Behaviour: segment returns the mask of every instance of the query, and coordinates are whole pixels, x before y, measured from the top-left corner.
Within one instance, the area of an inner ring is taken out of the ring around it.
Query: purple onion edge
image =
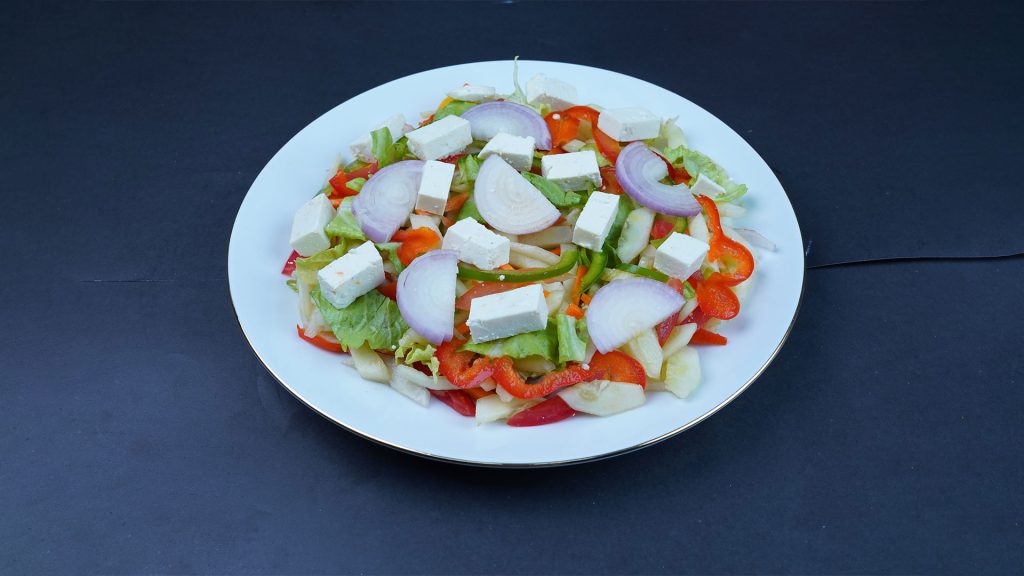
[[[518,103],[503,101],[494,101],[474,106],[465,111],[460,117],[472,123],[472,117],[487,114],[503,113],[508,114],[515,114],[536,129],[524,134],[515,134],[519,136],[534,136],[536,148],[540,150],[551,150],[552,142],[550,131],[543,117],[530,107]]]
[[[422,325],[416,320],[418,314],[410,308],[414,303],[404,302],[405,285],[410,279],[414,279],[415,274],[421,273],[420,268],[440,265],[448,262],[455,263],[457,268],[458,252],[451,250],[440,249],[431,251],[420,256],[411,262],[399,276],[397,286],[396,297],[400,313],[410,327],[432,344],[436,346],[452,338],[454,334],[454,318],[451,326],[447,331],[437,330],[429,326]]]
[[[673,216],[694,216],[699,213],[701,209],[699,203],[694,199],[687,186],[681,184],[673,187],[687,193],[679,197],[683,199],[688,198],[690,202],[683,202],[684,206],[679,206],[673,203],[667,203],[660,199],[652,196],[657,192],[645,190],[642,185],[648,181],[643,175],[642,166],[650,160],[643,158],[642,151],[647,151],[661,163],[662,159],[641,142],[637,141],[627,146],[620,153],[616,162],[615,171],[618,182],[630,197],[643,206],[660,213]]]

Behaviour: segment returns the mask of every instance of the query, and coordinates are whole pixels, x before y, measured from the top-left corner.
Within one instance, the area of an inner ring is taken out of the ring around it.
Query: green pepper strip
[[[558,262],[549,267],[537,269],[517,270],[482,270],[459,263],[458,276],[462,278],[492,282],[529,282],[551,278],[567,273],[575,266],[578,260],[578,250],[570,249],[563,252]]]
[[[670,280],[668,276],[660,272],[641,267],[633,264],[622,264],[617,267],[617,269],[663,282]]]
[[[607,264],[609,257],[607,253],[603,252],[592,252],[590,259],[590,266],[581,280],[580,292],[583,292],[599,279]]]

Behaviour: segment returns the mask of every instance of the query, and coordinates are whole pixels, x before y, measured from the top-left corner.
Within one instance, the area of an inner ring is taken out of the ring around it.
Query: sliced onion
[[[505,161],[497,155],[491,155],[483,163],[478,172],[474,190],[474,197],[479,212],[489,225],[500,231],[512,234],[527,234],[542,230],[553,224],[560,216],[558,209],[538,190]]]
[[[593,297],[586,311],[587,326],[592,340],[598,351],[605,353],[620,347],[641,332],[654,326],[678,311],[685,304],[685,299],[667,284],[646,278],[632,278],[612,282],[602,287]]]
[[[391,237],[407,220],[415,204],[422,173],[424,162],[416,160],[405,160],[390,165],[371,175],[351,204],[353,213],[367,237],[374,242],[380,243],[389,241]]]
[[[432,344],[437,345],[453,338],[456,289],[455,285],[458,269],[458,252],[453,250],[432,250],[413,260],[399,276],[397,284],[397,301],[400,312],[411,328]]]
[[[776,244],[755,230],[746,228],[736,228],[735,230],[754,246],[771,251],[776,251]]]
[[[551,137],[550,132],[542,116],[531,108],[523,105],[505,101],[498,101],[481,104],[473,107],[461,114],[462,118],[470,122],[473,139],[488,141],[500,132],[522,137],[534,137],[536,149],[545,150],[551,149]]]
[[[685,183],[673,186],[664,184],[659,181],[668,175],[668,169],[663,159],[652,151],[644,144],[638,141],[627,146],[620,152],[616,161],[616,176],[620,185],[638,203],[657,212],[674,216],[691,216],[700,213],[700,206]]]

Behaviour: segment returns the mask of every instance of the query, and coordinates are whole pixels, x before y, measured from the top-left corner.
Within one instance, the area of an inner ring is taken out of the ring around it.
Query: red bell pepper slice
[[[598,353],[593,356],[588,365],[592,375],[592,379],[602,379],[611,381],[637,384],[644,388],[646,387],[646,374],[641,364],[636,360],[624,353],[617,351],[611,351],[604,354]]]
[[[392,240],[402,243],[397,250],[398,258],[404,265],[408,265],[417,257],[427,252],[440,246],[441,240],[439,236],[431,228],[424,227],[407,230],[399,230],[392,236]]]
[[[297,252],[293,250],[291,254],[286,261],[282,269],[282,274],[287,276],[291,276],[294,271],[296,267],[296,259],[300,257],[300,256]]]
[[[526,383],[513,367],[511,359],[507,357],[494,359],[491,363],[495,369],[492,377],[498,385],[503,387],[508,393],[518,398],[528,399],[546,396],[559,389],[583,382],[595,379],[593,371],[578,364],[571,364],[561,371],[552,372],[540,378],[537,382],[530,384]]]
[[[331,352],[340,353],[343,351],[340,343],[330,341],[319,335],[312,337],[307,336],[304,331],[300,326],[296,325],[297,332],[299,337],[317,347]]]
[[[393,281],[389,282],[386,282],[377,287],[377,290],[388,298],[393,300],[397,300],[397,281]]]
[[[537,426],[557,422],[573,416],[575,412],[561,397],[556,396],[511,416],[506,423],[510,426],[519,427]]]
[[[599,169],[602,177],[602,185],[600,190],[609,193],[621,195],[624,191],[618,181],[614,166],[606,166]]]
[[[672,222],[665,220],[655,220],[651,230],[651,239],[660,239],[669,235],[674,229],[674,225]]]
[[[566,143],[576,138],[580,124],[580,120],[563,113],[557,112],[551,112],[544,118],[551,134],[552,142],[552,147],[560,147]]]
[[[740,304],[738,298],[732,290],[722,282],[710,279],[693,283],[694,288],[700,310],[707,316],[724,320],[732,319],[738,315],[740,308]]]
[[[335,192],[331,195],[332,199],[356,195],[358,192],[347,187],[347,183],[350,178],[343,170],[339,170],[334,177],[328,180]]]
[[[591,123],[595,143],[599,152],[613,165],[621,148],[620,143],[601,131],[598,126],[599,111],[586,106],[575,106],[562,111],[549,114],[549,118],[558,115],[562,118],[576,120],[572,138],[566,139],[565,143],[575,137],[578,130],[579,122],[585,120]],[[565,142],[555,143],[555,130],[552,130],[553,146],[559,146]],[[558,127],[559,136],[562,136],[562,130],[568,131],[567,128]],[[574,123],[570,120],[566,122],[571,126]]]
[[[437,398],[463,416],[474,417],[476,412],[475,401],[465,390],[429,390],[430,394]]]
[[[436,347],[435,356],[439,361],[439,372],[454,385],[460,388],[468,388],[477,387],[485,380],[493,375],[495,371],[495,367],[489,358],[481,357],[474,360],[475,353],[467,351],[459,352],[458,348],[464,344],[465,340],[454,338]]]
[[[659,344],[663,346],[669,337],[673,329],[677,324],[678,314],[673,314],[657,325],[656,330],[658,338]],[[683,294],[683,282],[677,278],[671,278],[665,283],[670,287],[677,291],[679,294]]]
[[[719,334],[700,328],[699,328],[692,337],[689,343],[695,345],[725,345],[727,342],[727,338]]]
[[[712,199],[703,195],[697,198],[707,215],[707,223],[710,234],[708,257],[709,262],[721,262],[720,271],[714,273],[705,280],[709,282],[717,282],[732,286],[739,284],[749,278],[754,269],[754,262],[752,254],[741,244],[725,235],[720,222],[720,217],[717,207]]]
[[[347,179],[351,180],[357,178],[367,178],[378,170],[377,161],[347,173],[346,175]]]

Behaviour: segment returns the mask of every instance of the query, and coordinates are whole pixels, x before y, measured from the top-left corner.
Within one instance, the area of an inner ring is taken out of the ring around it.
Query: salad
[[[648,393],[667,392],[685,400],[702,380],[698,347],[728,343],[717,327],[737,316],[752,285],[757,247],[772,249],[771,242],[752,230],[733,227],[746,210],[740,203],[747,190],[708,157],[690,148],[675,118],[663,118],[642,107],[607,109],[581,102],[575,86],[539,73],[521,89],[515,68],[512,94],[500,95],[494,87],[468,84],[456,87],[414,126],[401,114],[393,115],[350,145],[352,157],[293,217],[290,241],[293,251],[282,270],[299,299],[298,337],[328,352],[351,354],[346,360],[366,379],[385,383],[425,407],[432,397],[480,423],[502,421],[512,426],[533,426],[561,421],[578,413],[606,416],[642,406]]]

